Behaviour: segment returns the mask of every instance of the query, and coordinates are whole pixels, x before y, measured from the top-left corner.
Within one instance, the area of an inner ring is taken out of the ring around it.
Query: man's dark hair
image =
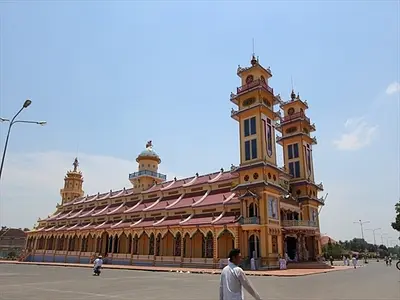
[[[229,260],[233,260],[231,259],[239,255],[240,253],[240,249],[234,248],[236,249],[232,249],[229,253]]]

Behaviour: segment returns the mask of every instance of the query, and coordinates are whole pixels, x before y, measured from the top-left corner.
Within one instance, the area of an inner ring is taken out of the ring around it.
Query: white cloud
[[[36,221],[38,217],[42,218],[54,212],[56,204],[61,202],[59,191],[63,186],[65,173],[71,169],[75,155],[71,153],[49,151],[51,152],[11,154],[7,155],[2,177],[0,193],[0,225],[23,227],[31,227]],[[80,168],[84,176],[84,188],[85,194],[93,194],[99,192],[105,192],[111,189],[115,190],[132,186],[128,179],[128,174],[137,171],[137,162],[106,156],[83,154],[79,154]],[[171,179],[177,175],[163,171],[160,164],[160,172],[167,174],[167,178]]]
[[[394,82],[390,84],[389,84],[386,90],[386,94],[391,95],[396,93],[400,93],[400,82]]]
[[[340,150],[357,150],[367,146],[371,143],[377,131],[378,127],[369,125],[363,118],[351,118],[346,121],[344,125],[345,129],[345,133],[343,133],[339,139],[333,141],[334,145]]]

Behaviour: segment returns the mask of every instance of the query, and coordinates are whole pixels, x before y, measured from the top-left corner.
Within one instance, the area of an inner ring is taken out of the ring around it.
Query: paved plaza
[[[156,299],[171,300],[213,300],[218,299],[219,285],[219,276],[210,274],[198,274],[174,273],[105,269],[100,277],[92,277],[90,269],[86,268],[26,265],[0,264],[0,299],[13,300],[31,300],[35,299],[50,300],[131,299],[150,300]],[[311,300],[322,299],[331,300],[335,299],[392,300],[400,300],[400,272],[393,266],[388,268],[382,263],[375,262],[361,268],[306,276],[296,277],[251,276],[249,278],[264,299],[282,299]],[[247,294],[247,299],[252,299]]]

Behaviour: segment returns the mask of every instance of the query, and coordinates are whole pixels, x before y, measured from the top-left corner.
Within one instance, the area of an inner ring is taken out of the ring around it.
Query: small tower
[[[236,94],[231,93],[231,101],[238,106],[237,110],[232,109],[231,113],[231,117],[239,122],[240,150],[240,159],[241,165],[253,164],[256,162],[266,162],[276,166],[275,139],[275,127],[274,129],[275,120],[279,120],[279,116],[274,109],[274,105],[279,103],[273,92],[273,89],[269,86],[268,81],[272,76],[270,68],[264,68],[259,62],[258,58],[252,55],[250,67],[238,67],[237,74],[241,79],[241,86],[237,88]]]
[[[166,180],[166,175],[158,173],[158,167],[161,162],[161,159],[153,149],[152,141],[148,141],[146,144],[146,149],[140,153],[136,159],[138,166],[138,171],[133,173],[129,174],[129,178],[134,188],[137,192],[149,189],[151,187],[155,184],[160,183]]]
[[[280,106],[284,113],[283,117],[278,128],[282,132],[282,136],[276,140],[283,148],[284,159],[285,167],[292,177],[290,183],[293,195],[302,203],[303,219],[317,222],[317,211],[319,205],[323,205],[323,200],[318,197],[318,192],[323,191],[323,187],[322,183],[316,184],[315,182],[313,160],[313,145],[317,145],[317,139],[309,134],[316,130],[315,124],[311,123],[310,118],[305,114],[308,107],[307,102],[302,100],[299,95],[292,90],[290,100],[282,102]]]
[[[65,204],[75,199],[76,198],[81,197],[84,195],[83,186],[83,178],[82,173],[78,170],[79,162],[77,158],[76,157],[73,164],[74,168],[73,171],[68,171],[64,179],[64,188],[61,189],[60,192],[62,200],[62,204]]]

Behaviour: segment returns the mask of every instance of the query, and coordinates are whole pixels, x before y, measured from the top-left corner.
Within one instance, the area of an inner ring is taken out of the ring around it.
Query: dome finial
[[[150,139],[146,144],[146,149],[152,149],[153,145],[152,146],[152,142]]]
[[[291,97],[292,101],[294,101],[296,97],[296,95],[293,89],[292,88]]]
[[[79,163],[78,158],[76,157],[73,164],[74,168],[74,170],[72,171],[77,172],[77,167],[78,169]]]

